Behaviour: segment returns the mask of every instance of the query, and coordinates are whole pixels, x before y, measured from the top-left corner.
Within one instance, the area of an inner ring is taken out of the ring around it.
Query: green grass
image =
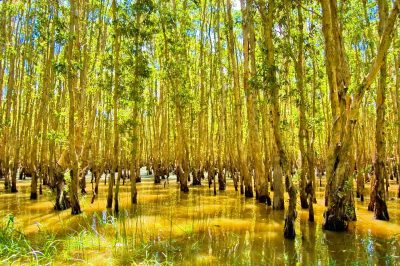
[[[4,263],[17,261],[33,265],[42,265],[51,262],[54,255],[56,254],[59,242],[54,235],[40,230],[37,236],[34,240],[29,240],[26,235],[15,228],[13,215],[9,213],[2,221],[0,227],[0,262]]]
[[[59,262],[64,262],[71,263],[80,262],[84,263],[92,259],[93,255],[102,256],[107,251],[111,252],[104,258],[111,264],[124,265],[128,264],[135,265],[169,265],[174,264],[172,260],[177,253],[181,252],[181,248],[179,248],[176,241],[146,241],[138,239],[129,238],[124,230],[120,231],[116,225],[116,218],[107,217],[107,222],[101,225],[105,231],[111,231],[115,233],[108,235],[100,233],[86,224],[80,225],[78,230],[71,230],[71,233],[58,237],[53,233],[49,233],[38,225],[39,232],[32,235],[26,235],[15,227],[15,218],[11,213],[1,220],[0,231],[0,264],[10,264],[14,263],[28,265],[40,265],[53,264]],[[88,223],[90,219],[85,219],[84,223]],[[124,223],[124,219],[120,217],[121,222]]]

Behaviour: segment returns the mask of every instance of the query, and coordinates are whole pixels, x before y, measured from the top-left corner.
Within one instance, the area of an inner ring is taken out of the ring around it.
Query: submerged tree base
[[[39,197],[38,196],[37,192],[31,192],[30,197],[31,200],[35,200]]]
[[[115,202],[113,203],[115,203],[114,212],[117,216],[119,213],[119,203],[118,198],[115,198]]]
[[[73,208],[75,207],[72,207],[71,212],[72,215],[77,215],[83,212],[81,211],[80,206],[76,206],[78,207]]]
[[[56,202],[54,208],[56,210],[60,211],[65,210],[71,207],[71,203],[70,200],[67,195],[68,195],[67,191],[64,190],[64,181],[63,176],[64,175],[60,174],[58,175],[58,179],[56,191],[57,191]]]
[[[271,199],[269,195],[261,195],[263,196],[259,196],[258,200],[260,203],[264,203],[268,205],[266,206],[271,206]]]
[[[295,231],[293,219],[293,218],[289,216],[291,215],[287,215],[285,219],[284,232],[284,237],[287,239],[295,239]]]
[[[387,221],[389,220],[389,216],[387,208],[386,202],[379,197],[378,195],[375,200],[375,204],[374,213],[375,219]]]
[[[253,195],[253,191],[251,186],[245,186],[245,197],[247,198],[251,198],[255,195]]]
[[[338,217],[337,215],[331,214],[329,210],[327,211],[325,211],[324,216],[323,228],[324,230],[335,231],[347,231],[348,227],[348,223],[345,217]]]
[[[135,192],[133,196],[131,198],[131,203],[133,204],[137,204],[137,192]]]
[[[187,185],[185,185],[181,184],[181,186],[180,190],[185,193],[188,193],[189,191],[189,189]]]
[[[68,198],[64,197],[61,201],[56,201],[56,203],[54,207],[54,210],[60,211],[65,210],[71,207],[71,204]]]
[[[304,209],[308,209],[309,207],[308,200],[307,202],[307,197],[305,194],[304,196],[300,196],[301,208]]]
[[[284,210],[284,200],[282,199],[277,199],[277,200],[275,199],[273,203],[273,209],[276,210]]]

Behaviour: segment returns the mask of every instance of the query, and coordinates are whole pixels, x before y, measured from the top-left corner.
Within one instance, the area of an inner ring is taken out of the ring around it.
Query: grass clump
[[[15,228],[15,216],[9,213],[2,221],[0,225],[0,263],[9,263],[17,261],[24,263],[40,265],[50,263],[57,250],[57,241],[54,234],[51,234],[40,230],[36,240],[30,241],[24,233]]]

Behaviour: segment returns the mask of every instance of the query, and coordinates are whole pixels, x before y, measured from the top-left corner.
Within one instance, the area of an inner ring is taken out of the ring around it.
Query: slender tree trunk
[[[298,29],[300,33],[298,43],[298,51],[297,60],[295,60],[295,64],[297,84],[297,88],[299,92],[300,101],[299,106],[299,131],[298,135],[299,139],[299,147],[301,154],[301,165],[299,185],[300,195],[300,199],[301,207],[304,209],[308,208],[307,196],[306,189],[306,174],[309,174],[308,169],[309,167],[307,157],[309,155],[306,151],[306,142],[309,143],[309,135],[307,127],[306,114],[306,100],[304,88],[304,51],[303,47],[304,45],[303,22],[302,10],[300,6],[302,1],[300,0],[297,6],[298,16]]]
[[[255,50],[255,35],[253,21],[254,12],[252,6],[254,1],[250,0],[246,0],[246,5],[243,0],[241,1],[243,17],[243,32],[244,36],[243,38],[244,60],[244,71],[243,80],[247,103],[248,127],[249,131],[248,138],[248,143],[250,148],[249,152],[255,170],[256,190],[256,198],[260,201],[258,202],[266,203],[269,197],[268,190],[267,181],[265,177],[263,162],[261,151],[258,129],[258,122],[256,119],[255,101],[256,97],[255,92],[256,88],[252,88],[249,82],[249,77],[255,77],[256,73]],[[245,181],[246,191],[252,190],[251,180]]]
[[[238,66],[235,51],[235,38],[233,30],[232,7],[232,0],[227,0],[227,10],[226,12],[228,28],[227,33],[229,58],[232,66],[233,85],[235,108],[235,121],[236,143],[236,148],[237,152],[238,160],[237,164],[240,169],[240,188],[241,194],[244,194],[243,183],[244,185],[244,180],[249,180],[249,176],[248,165],[246,161],[246,153],[243,148],[242,127],[242,103],[240,95],[240,84],[239,79]],[[252,191],[248,191],[248,197],[252,196]]]
[[[113,117],[114,138],[113,161],[113,171],[115,171],[116,177],[116,185],[114,203],[114,210],[118,215],[119,209],[119,198],[120,178],[122,169],[119,166],[119,140],[118,117],[118,107],[120,84],[120,77],[119,56],[120,52],[119,33],[117,18],[117,5],[116,0],[113,0],[112,5],[112,11],[113,21],[115,29],[115,34],[113,42],[114,70],[114,81],[113,104]]]
[[[395,57],[395,65],[396,85],[395,84],[396,93],[397,113],[397,162],[396,160],[397,166],[397,174],[399,177],[400,173],[400,123],[400,74],[400,53],[399,51]],[[397,197],[400,198],[400,181],[399,183],[397,178],[397,181],[399,184]]]
[[[74,215],[81,213],[78,195],[78,162],[76,153],[75,148],[75,129],[74,125],[75,105],[75,98],[74,91],[76,87],[76,72],[73,68],[72,60],[74,60],[74,42],[73,38],[71,38],[68,45],[67,57],[68,67],[68,85],[69,107],[69,131],[68,129],[69,137],[69,156],[71,168],[70,174],[71,178],[70,190],[71,212]],[[76,22],[77,13],[76,10],[76,0],[70,0],[70,17],[69,28],[70,34],[74,34],[78,26]]]
[[[385,165],[386,156],[384,128],[385,116],[385,100],[387,71],[386,66],[386,55],[381,66],[376,99],[376,116],[375,141],[376,150],[375,163],[375,179],[372,187],[371,200],[370,205],[374,204],[374,210],[375,218],[381,220],[389,220],[389,216],[386,203],[386,193],[384,187],[384,183],[387,176]],[[380,20],[378,29],[381,39],[385,25],[388,11],[388,5],[386,0],[379,0],[378,3]]]
[[[265,61],[267,72],[266,76],[264,78],[264,83],[270,94],[271,107],[270,114],[275,147],[273,155],[273,184],[274,194],[272,207],[276,210],[284,210],[284,199],[283,178],[285,174],[285,168],[287,165],[287,161],[281,138],[280,125],[279,89],[276,78],[275,54],[273,40],[273,30],[275,10],[275,0],[268,0],[268,10],[266,10],[266,1],[260,0],[260,13],[263,23],[263,35],[264,47],[266,50],[266,56]]]

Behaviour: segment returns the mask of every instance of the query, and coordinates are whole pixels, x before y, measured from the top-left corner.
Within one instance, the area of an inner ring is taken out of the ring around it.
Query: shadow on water
[[[70,210],[56,212],[52,209],[54,198],[50,191],[46,191],[38,200],[33,202],[29,200],[29,183],[25,181],[18,184],[20,192],[16,194],[8,194],[2,191],[0,195],[0,208],[3,214],[12,213],[15,217],[15,225],[30,237],[34,237],[44,230],[56,234],[57,239],[63,239],[63,251],[55,259],[60,262],[77,261],[101,265],[105,264],[141,262],[167,262],[188,264],[265,265],[296,265],[367,264],[390,265],[400,263],[400,250],[399,199],[393,199],[388,202],[389,210],[392,220],[389,222],[375,221],[372,213],[366,210],[368,199],[363,203],[357,203],[358,221],[351,225],[349,232],[337,233],[322,230],[323,190],[317,190],[318,204],[314,206],[316,223],[309,223],[307,210],[300,210],[298,205],[298,217],[296,224],[297,238],[293,241],[283,239],[283,211],[273,211],[264,205],[256,203],[255,199],[246,199],[234,190],[230,179],[226,190],[215,196],[208,186],[190,187],[190,194],[181,194],[176,182],[171,180],[169,184],[154,185],[151,179],[143,179],[143,183],[138,183],[138,205],[130,206],[130,183],[120,188],[120,214],[114,217],[113,211],[105,209],[107,190],[106,186],[101,182],[99,198],[91,205],[89,194],[80,198],[84,213],[77,216],[70,216]]]

